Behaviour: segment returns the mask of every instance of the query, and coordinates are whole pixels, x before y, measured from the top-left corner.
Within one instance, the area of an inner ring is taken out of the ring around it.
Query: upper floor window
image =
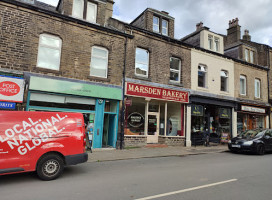
[[[213,36],[209,35],[208,38],[208,48],[211,50],[213,50]]]
[[[162,22],[162,34],[167,36],[168,34],[168,21],[163,19]]]
[[[249,50],[247,49],[245,49],[245,61],[247,61],[248,63],[249,59]]]
[[[108,68],[108,50],[102,47],[99,47],[96,46],[92,47],[92,52],[90,68],[90,75],[93,76],[105,78],[107,78]]]
[[[246,77],[244,75],[240,75],[240,94],[242,95],[246,95]]]
[[[227,85],[228,87],[228,72],[223,70],[220,72],[221,82],[221,91],[227,91],[228,89]]]
[[[199,65],[198,68],[198,87],[206,87],[206,76],[207,70],[205,66]]]
[[[219,38],[215,38],[214,40],[215,46],[215,51],[218,52],[219,52]]]
[[[62,41],[60,38],[52,35],[45,34],[41,34],[39,40],[38,56],[37,61],[37,67],[39,67],[54,70],[59,70],[60,64],[61,51]]]
[[[255,98],[260,98],[261,94],[260,96],[261,90],[260,92],[261,88],[261,83],[260,79],[255,79]]]
[[[252,51],[250,51],[250,63],[253,63],[254,61],[254,52]]]
[[[96,23],[97,9],[97,4],[88,1],[82,0],[74,0],[73,3],[73,8],[72,15],[77,18],[84,19],[90,22],[95,23]]]
[[[153,16],[153,32],[160,33],[163,35],[169,36],[168,35],[168,21],[164,19],[162,19],[156,16]]]
[[[147,50],[139,48],[136,48],[135,66],[135,74],[141,76],[148,77],[149,59],[149,52]]]
[[[159,27],[159,18],[155,16],[153,16],[153,30],[154,32],[158,32],[159,33],[160,32]]]
[[[181,60],[177,58],[171,57],[170,60],[170,81],[176,82],[180,82],[180,78],[181,64]]]

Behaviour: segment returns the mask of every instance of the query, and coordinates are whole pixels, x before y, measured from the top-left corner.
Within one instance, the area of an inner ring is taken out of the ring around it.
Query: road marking
[[[214,186],[223,184],[231,182],[237,181],[237,179],[232,179],[224,181],[223,181],[210,184],[208,184],[204,185],[191,188],[175,191],[167,193],[151,196],[138,199],[134,199],[137,200],[148,200],[162,197],[169,196],[175,194],[182,193],[195,190],[201,189]]]

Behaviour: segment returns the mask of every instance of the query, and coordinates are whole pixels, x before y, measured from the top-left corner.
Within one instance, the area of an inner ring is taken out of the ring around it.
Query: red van
[[[54,180],[62,174],[64,166],[69,165],[73,165],[85,162],[89,159],[85,149],[86,143],[84,122],[83,115],[79,113],[46,112],[13,111],[0,111],[0,175],[18,173],[23,172],[36,171],[39,177],[43,180]]]

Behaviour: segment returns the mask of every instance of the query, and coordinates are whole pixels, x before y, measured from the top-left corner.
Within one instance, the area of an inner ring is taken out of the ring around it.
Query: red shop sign
[[[0,94],[4,95],[5,96],[12,96],[17,95],[20,91],[20,86],[16,83],[9,81],[2,81],[4,82],[0,82]]]
[[[126,85],[126,95],[142,97],[148,97],[154,99],[158,99],[172,101],[187,103],[190,102],[187,100],[189,100],[188,96],[189,96],[188,92],[181,91],[168,89],[155,87],[137,84],[127,82]]]

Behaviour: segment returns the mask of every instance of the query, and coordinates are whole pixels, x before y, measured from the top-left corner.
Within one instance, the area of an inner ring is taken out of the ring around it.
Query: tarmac
[[[120,150],[120,149],[111,148],[93,149],[92,152],[88,151],[89,157],[88,162],[99,162],[119,160],[137,159],[144,158],[162,157],[177,156],[185,156],[203,154],[218,153],[228,151],[228,147],[227,144],[222,145],[200,146],[196,146],[188,147],[180,146],[154,145],[150,144],[143,147],[128,147],[124,149]]]

